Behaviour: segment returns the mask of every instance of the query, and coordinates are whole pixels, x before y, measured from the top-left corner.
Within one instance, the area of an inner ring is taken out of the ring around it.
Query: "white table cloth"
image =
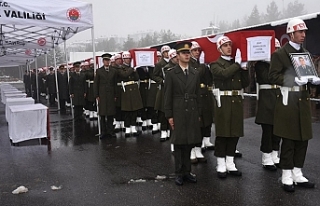
[[[47,123],[48,107],[41,104],[34,104],[30,105],[18,105],[9,107],[9,120],[8,124],[9,128],[9,136],[13,143],[16,143],[32,139],[36,139],[40,138],[47,137]]]
[[[34,104],[35,102],[33,98],[29,97],[27,98],[10,98],[6,99],[5,112],[5,114],[7,122],[10,122],[8,121],[9,115],[9,106],[18,105],[25,105]]]
[[[7,94],[5,94],[4,97],[4,102],[2,103],[6,104],[6,99],[11,98],[26,98],[27,95],[24,93],[9,94],[11,93]]]
[[[6,95],[4,95],[6,91],[7,93],[10,92],[19,91],[15,88],[4,88],[2,89],[1,90],[1,100],[3,104],[4,102],[4,96]]]

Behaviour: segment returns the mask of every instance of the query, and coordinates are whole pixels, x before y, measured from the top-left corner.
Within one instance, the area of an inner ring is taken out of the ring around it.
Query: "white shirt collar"
[[[167,62],[169,62],[169,58],[162,58]]]
[[[230,56],[225,56],[221,55],[221,59],[222,58],[228,61],[231,61],[232,57]]]
[[[289,41],[289,43],[293,48],[297,50],[297,51],[301,49],[301,44],[298,44],[291,41]]]
[[[188,66],[186,67],[184,67],[179,64],[179,65],[183,71],[184,72],[187,68],[188,70]]]

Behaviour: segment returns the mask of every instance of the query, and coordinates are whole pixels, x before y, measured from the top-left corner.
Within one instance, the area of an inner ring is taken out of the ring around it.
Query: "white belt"
[[[243,91],[241,90],[233,90],[231,91],[220,91],[220,96],[237,96],[241,95],[242,96],[243,95]]]
[[[280,88],[281,87],[277,85],[263,84],[259,85],[257,82],[256,85],[257,96],[256,97],[258,101],[259,97],[259,90],[274,89]]]
[[[287,106],[288,104],[288,100],[289,92],[296,92],[305,91],[307,89],[306,86],[294,86],[292,87],[280,87],[280,89],[282,96],[283,105]]]
[[[127,82],[123,82],[123,85],[126,86],[131,85],[137,83],[138,85],[138,82],[134,81],[129,81]]]
[[[86,82],[90,83],[94,83],[94,81],[86,80]]]

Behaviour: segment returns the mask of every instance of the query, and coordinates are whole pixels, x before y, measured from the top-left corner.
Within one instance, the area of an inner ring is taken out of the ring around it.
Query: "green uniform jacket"
[[[156,64],[156,67],[154,71],[154,74],[153,79],[159,84],[159,88],[156,95],[155,108],[155,110],[159,110],[160,111],[165,112],[164,107],[164,83],[165,76],[168,70],[169,69],[173,68],[175,65],[172,61],[168,61],[170,62],[159,69],[156,70],[157,66]],[[163,61],[165,62],[164,59]]]
[[[212,90],[213,81],[211,72],[208,67],[204,64],[200,64],[198,61],[193,58],[191,58],[190,63],[189,65],[194,68],[199,72],[200,80],[200,84],[201,84],[206,87],[202,88],[200,87],[200,104],[202,109],[201,120],[201,127],[206,127],[212,125],[213,121],[213,111],[214,99],[213,95]],[[210,86],[210,91],[209,89]]]
[[[221,96],[221,107],[217,107],[215,100],[215,126],[216,136],[223,137],[240,137],[244,136],[243,127],[243,101],[241,96]],[[221,92],[222,91],[241,90],[249,85],[249,72],[241,69],[240,65],[237,63],[233,63],[233,61],[228,61],[220,57],[218,60],[210,65],[210,69],[212,73],[215,86],[215,88],[219,88]]]
[[[139,75],[140,83],[139,88],[142,99],[143,105],[143,107],[154,107],[156,99],[156,95],[158,90],[158,84],[150,82],[150,89],[149,86],[149,82],[151,79],[151,77],[153,74],[154,67],[140,67],[136,69]],[[146,80],[148,82],[142,82]]]
[[[88,93],[87,92],[86,76],[82,73],[79,74],[75,73],[71,73],[70,76],[69,84],[70,94],[71,95],[73,94],[74,96],[72,100],[72,104],[78,106],[84,106],[85,104],[85,98],[84,94]]]
[[[99,97],[100,98],[99,107],[99,115],[104,116],[116,115],[114,114],[116,113],[115,106],[115,99],[116,95],[115,92],[116,82],[117,72],[114,68],[109,68],[109,72],[105,70],[104,66],[96,70],[96,75],[94,81],[94,89],[95,97]]]
[[[142,100],[139,89],[138,85],[137,83],[125,86],[125,90],[126,91],[122,90],[121,95],[121,110],[124,111],[136,111],[142,108],[143,108]],[[134,81],[138,81],[139,80],[139,76],[137,72],[132,68],[131,67],[126,65],[122,65],[120,70],[119,68],[118,72],[119,74],[119,79],[124,82]]]
[[[113,68],[117,71],[117,75],[116,82],[117,82],[116,89],[116,107],[121,107],[121,100],[122,86],[120,85],[121,83],[121,79],[119,75],[119,71],[121,70],[121,66],[115,65],[115,66],[111,68]]]
[[[259,95],[255,123],[260,124],[264,124],[273,125],[274,117],[274,113],[277,96],[278,94],[279,96],[280,90],[278,89],[263,89],[259,91]],[[255,65],[255,70],[257,83],[260,85],[265,84],[271,84],[269,80],[269,71],[270,65],[268,62],[258,61]]]
[[[92,83],[88,83],[87,81],[88,89],[87,97],[86,97],[89,102],[95,102],[94,88],[94,84]],[[89,68],[86,73],[86,80],[90,81],[94,81],[94,68]]]
[[[281,137],[289,139],[301,141],[312,139],[311,112],[310,98],[308,92],[309,91],[302,91],[300,92],[289,92],[288,102],[287,106],[283,105],[282,100],[282,94],[278,95],[275,108],[274,121],[274,134]],[[297,76],[289,56],[289,53],[297,53],[306,52],[303,48],[299,51],[295,50],[288,42],[280,49],[274,53],[271,58],[269,77],[271,83],[287,87],[298,86],[293,79]]]
[[[179,65],[177,65],[168,72],[167,71],[164,89],[165,93],[164,101],[165,109],[165,115],[167,119],[173,118],[174,122],[174,130],[172,131],[171,142],[177,145],[192,145],[201,143],[202,140],[199,120],[201,112],[201,108],[199,107],[200,95],[200,80],[198,72],[193,68],[189,67],[189,74],[187,79]]]

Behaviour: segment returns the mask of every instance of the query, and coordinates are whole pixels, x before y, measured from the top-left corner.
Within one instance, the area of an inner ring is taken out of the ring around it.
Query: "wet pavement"
[[[125,138],[123,133],[118,134],[117,138],[101,140],[97,137],[97,121],[85,121],[75,124],[68,115],[60,116],[54,108],[50,113],[50,131],[51,141],[41,140],[41,146],[38,139],[22,143],[17,146],[12,146],[8,136],[8,129],[4,114],[4,105],[0,104],[0,206],[15,206],[26,205],[30,206],[59,205],[65,206],[100,205],[200,205],[245,205],[290,205],[320,205],[319,187],[310,190],[298,189],[292,194],[285,193],[279,185],[280,169],[276,172],[266,172],[261,165],[261,156],[259,150],[261,131],[260,127],[254,123],[254,118],[250,117],[255,112],[253,100],[247,100],[245,110],[248,118],[245,119],[245,137],[240,139],[238,149],[243,153],[243,157],[236,159],[237,166],[243,173],[242,178],[229,177],[223,180],[217,178],[215,169],[216,161],[212,150],[205,153],[209,163],[196,165],[192,168],[198,179],[198,184],[186,183],[181,187],[176,186],[173,179],[155,180],[156,175],[164,175],[171,178],[174,170],[173,156],[170,154],[170,142],[159,143],[160,134],[152,135],[150,131],[143,132],[139,137]],[[320,155],[319,151],[320,145],[320,130],[319,115],[314,115],[315,122],[313,126],[314,139],[310,141],[304,172],[309,179],[320,185]],[[15,189],[22,184],[29,189],[28,193],[17,195],[10,194]],[[62,186],[62,190],[52,191],[50,186]],[[144,179],[140,182],[130,181]],[[214,141],[214,130],[211,141]]]

